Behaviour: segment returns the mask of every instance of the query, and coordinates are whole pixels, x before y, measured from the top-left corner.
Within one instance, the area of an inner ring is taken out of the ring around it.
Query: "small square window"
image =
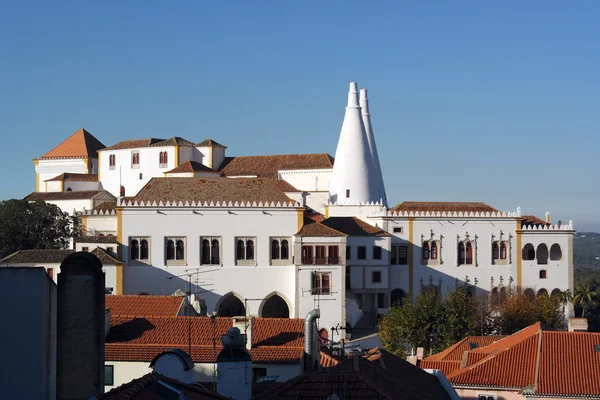
[[[89,252],[89,247],[82,247],[82,251],[85,252]]]
[[[373,259],[376,260],[381,260],[382,258],[382,248],[379,246],[374,246],[373,249]]]
[[[114,250],[113,252],[114,248],[112,247],[108,247],[107,246],[106,251],[110,253],[114,253]]]
[[[104,382],[105,386],[113,386],[114,384],[114,366],[112,365],[105,365],[104,368]]]
[[[382,276],[381,271],[373,271],[372,274],[372,283],[381,283],[382,281]]]
[[[360,260],[366,260],[366,246],[358,246],[357,249],[357,259]]]
[[[143,174],[141,173],[139,173],[139,179],[142,180],[143,178]]]
[[[403,232],[403,228],[401,227],[394,227],[393,230],[394,233],[401,233]]]

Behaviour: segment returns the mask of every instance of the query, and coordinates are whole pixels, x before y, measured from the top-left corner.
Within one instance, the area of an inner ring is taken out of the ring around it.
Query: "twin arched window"
[[[220,244],[219,239],[215,238],[203,238],[201,246],[201,264],[220,264]]]
[[[473,265],[473,247],[472,242],[468,241],[466,242],[459,242],[457,250],[458,254],[458,265]]]
[[[159,166],[164,167],[166,167],[168,163],[168,153],[165,151],[159,153]]]
[[[185,261],[185,244],[183,238],[167,238],[165,248],[166,258],[167,262],[170,261]]]
[[[135,238],[130,241],[130,260],[149,260],[149,244],[147,239],[143,238]]]
[[[252,261],[255,259],[254,250],[254,240],[247,238],[238,238],[236,242],[236,260],[240,261],[244,260],[248,261]]]
[[[502,241],[503,242],[493,242],[492,247],[492,256],[493,260],[506,260],[507,256],[507,248],[506,243]]]
[[[114,168],[116,164],[116,156],[114,154],[110,154],[112,155],[109,155],[109,169],[114,169]]]
[[[438,259],[438,245],[436,241],[427,241],[422,243],[422,258],[425,260],[430,260],[428,259],[434,260]]]
[[[287,239],[273,239],[271,242],[271,260],[289,260],[289,243]]]

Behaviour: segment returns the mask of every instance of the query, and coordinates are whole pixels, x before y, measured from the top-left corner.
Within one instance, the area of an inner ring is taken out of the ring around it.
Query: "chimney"
[[[314,309],[308,313],[305,319],[304,338],[305,368],[305,369],[310,370],[317,369],[320,361],[320,340],[319,342],[316,326],[316,319],[320,317],[320,309]]]
[[[551,216],[550,212],[546,212],[545,215],[545,219],[546,223],[551,223]]]
[[[105,336],[104,335],[105,339],[110,330],[110,320],[111,312],[110,308],[106,308],[105,310],[104,319],[104,330]]]
[[[360,89],[360,104],[363,122],[365,129],[368,144],[371,157],[373,177],[371,184],[373,185],[372,192],[380,197],[380,201],[387,207],[387,200],[383,178],[376,144],[370,119],[369,104],[367,93],[367,89]]]
[[[331,204],[352,204],[374,202],[381,201],[377,193],[373,193],[371,181],[374,177],[373,164],[360,107],[356,82],[351,82],[348,97],[348,101],[335,155],[335,161],[329,190]]]
[[[423,360],[424,356],[424,348],[422,347],[418,347],[416,353],[417,354],[412,354],[405,359],[410,363],[416,366],[419,366],[421,360]]]
[[[86,399],[104,393],[104,365],[105,321],[106,312],[105,305],[105,276],[102,270],[102,264],[96,256],[88,252],[78,252],[68,256],[61,264],[58,276],[57,315],[57,400]]]
[[[227,334],[221,337],[223,348],[217,357],[217,364],[218,374],[217,389],[218,393],[226,397],[230,397],[234,400],[250,400],[252,396],[252,363],[251,356],[246,347],[246,336],[241,334],[240,329],[236,327],[228,328]]]
[[[588,330],[588,322],[586,318],[570,318],[568,322],[568,331],[571,332],[587,332]]]
[[[242,334],[246,334],[246,347],[249,351],[252,346],[252,338],[253,318],[249,316],[233,316],[232,326],[238,328]]]

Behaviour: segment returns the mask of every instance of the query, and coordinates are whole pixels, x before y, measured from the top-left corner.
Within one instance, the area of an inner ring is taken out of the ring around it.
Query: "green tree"
[[[61,211],[57,206],[38,201],[34,202],[14,199],[0,202],[0,257],[4,257],[19,250],[32,249],[57,249],[66,247],[72,234],[72,221],[68,214]]]
[[[473,298],[464,286],[459,286],[447,293],[444,303],[444,320],[441,329],[441,337],[442,347],[446,348],[467,336],[478,334],[486,324],[489,313],[486,305],[483,301]]]
[[[582,308],[582,318],[585,318],[585,313],[587,309],[595,307],[597,294],[591,286],[586,284],[582,284],[575,289],[575,295],[572,302]]]
[[[531,299],[522,291],[517,291],[510,293],[498,308],[494,320],[494,324],[498,333],[508,335],[512,334],[522,329],[539,321],[558,329],[563,328],[565,323],[561,300],[557,297],[541,296]]]

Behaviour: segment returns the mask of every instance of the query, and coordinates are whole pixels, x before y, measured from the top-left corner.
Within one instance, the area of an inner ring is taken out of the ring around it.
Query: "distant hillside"
[[[574,239],[574,265],[576,270],[595,269],[600,270],[600,233],[588,232],[576,232]]]

